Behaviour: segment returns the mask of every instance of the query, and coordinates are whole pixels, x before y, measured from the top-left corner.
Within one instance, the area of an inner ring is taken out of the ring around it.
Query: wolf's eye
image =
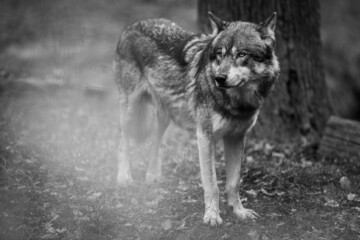
[[[217,49],[216,52],[216,56],[221,57],[222,57],[223,54],[222,49]]]
[[[237,54],[237,58],[242,58],[246,56],[246,53],[242,52],[240,52]]]
[[[264,62],[264,59],[260,57],[253,57],[253,59],[257,62]]]

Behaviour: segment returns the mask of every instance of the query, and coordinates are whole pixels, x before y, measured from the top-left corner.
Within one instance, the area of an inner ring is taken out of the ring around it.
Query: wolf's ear
[[[275,12],[273,12],[271,16],[267,18],[264,22],[260,23],[259,27],[259,31],[263,39],[265,38],[269,38],[273,40],[275,40],[275,29],[276,25],[277,13]]]
[[[214,36],[216,35],[220,32],[225,29],[228,24],[226,21],[222,20],[216,16],[211,12],[208,12],[209,18],[213,32],[210,34]]]

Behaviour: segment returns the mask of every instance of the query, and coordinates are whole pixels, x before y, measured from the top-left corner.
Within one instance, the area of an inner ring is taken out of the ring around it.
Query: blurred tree
[[[360,0],[320,0],[321,8],[321,20],[322,24],[321,28],[323,49],[323,59],[325,68],[327,85],[330,92],[330,98],[333,107],[336,114],[343,117],[360,121],[360,35],[360,31],[353,31],[360,28]]]
[[[275,11],[278,13],[276,32],[276,52],[280,61],[281,75],[272,94],[263,108],[254,134],[263,134],[277,138],[300,133],[305,134],[312,133],[313,136],[318,136],[322,131],[328,118],[332,111],[329,100],[321,57],[320,24],[320,5],[319,0],[305,0],[299,1],[293,0],[198,0],[198,20],[201,30],[209,30],[208,11],[211,11],[219,17],[225,20],[232,21],[238,20],[259,23],[263,21]]]

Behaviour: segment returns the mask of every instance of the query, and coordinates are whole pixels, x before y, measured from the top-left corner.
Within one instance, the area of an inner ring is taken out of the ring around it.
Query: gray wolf
[[[227,181],[225,186],[228,204],[239,219],[254,219],[258,214],[254,211],[243,207],[239,195],[240,174],[241,162],[244,158],[245,137],[256,122],[260,109],[279,75],[279,65],[274,51],[276,12],[261,24],[238,21],[230,22],[222,20],[213,14],[208,13],[213,32],[209,34],[194,34],[183,29],[175,23],[165,19],[144,20],[131,25],[123,32],[117,45],[114,63],[115,80],[119,93],[121,139],[118,155],[118,170],[117,181],[123,186],[133,181],[130,169],[129,152],[131,141],[142,142],[151,132],[155,133],[156,139],[151,153],[149,165],[146,175],[146,182],[158,181],[161,175],[161,161],[158,157],[158,151],[161,139],[170,121],[186,129],[196,132],[198,144],[202,185],[203,183],[205,207],[204,222],[213,226],[222,224],[219,207],[219,192],[215,168],[215,146],[219,139],[223,139]]]

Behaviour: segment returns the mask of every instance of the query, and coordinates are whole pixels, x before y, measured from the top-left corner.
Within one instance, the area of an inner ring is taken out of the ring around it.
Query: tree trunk
[[[333,157],[341,156],[342,157],[348,157],[355,156],[360,157],[360,122],[358,122],[334,116],[331,116],[327,124],[322,138],[320,144],[318,152],[322,155]]]
[[[205,31],[209,30],[208,11],[212,11],[216,15],[224,20],[233,21],[239,20],[259,23],[276,11],[278,15],[276,30],[276,53],[280,61],[281,74],[273,92],[263,107],[255,132],[256,135],[266,135],[274,138],[294,135],[299,133],[304,134],[311,133],[315,136],[319,136],[325,126],[326,122],[332,111],[329,100],[324,75],[323,65],[321,59],[320,22],[320,5],[318,0],[204,0],[198,0],[198,20],[200,28]]]

